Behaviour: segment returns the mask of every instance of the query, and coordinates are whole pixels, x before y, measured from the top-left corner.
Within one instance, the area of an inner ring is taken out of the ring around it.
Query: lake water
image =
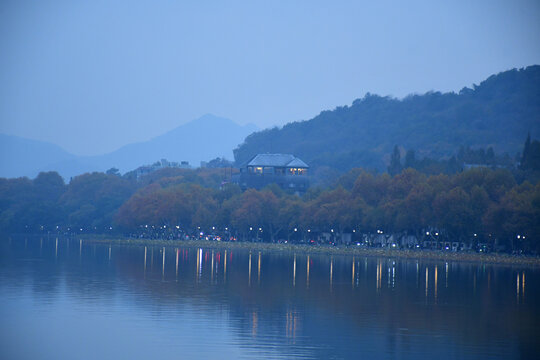
[[[537,269],[445,262],[338,256],[322,256],[189,248],[94,245],[74,239],[36,238],[0,239],[0,359],[7,359],[377,359],[502,359],[537,358],[540,350],[540,274]]]

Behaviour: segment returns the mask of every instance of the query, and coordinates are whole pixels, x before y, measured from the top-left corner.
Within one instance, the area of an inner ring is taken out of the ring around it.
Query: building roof
[[[287,167],[306,168],[310,168],[307,164],[298,158],[293,155],[289,154],[258,154],[251,159],[247,164],[247,166],[258,166],[281,167]]]

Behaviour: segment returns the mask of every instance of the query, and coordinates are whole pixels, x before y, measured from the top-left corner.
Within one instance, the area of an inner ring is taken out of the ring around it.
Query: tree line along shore
[[[480,249],[499,252],[537,254],[540,249],[540,182],[518,181],[510,171],[503,169],[475,168],[451,175],[426,175],[410,167],[395,175],[373,173],[360,169],[351,169],[329,187],[312,187],[302,196],[290,194],[273,185],[261,190],[250,189],[243,192],[236,185],[222,182],[222,169],[165,169],[138,181],[111,174],[97,173],[86,174],[73,178],[67,185],[56,172],[41,173],[34,179],[0,179],[0,230],[5,233],[27,233],[114,234],[134,237],[176,239],[180,236],[198,237],[202,234],[243,241],[306,243],[359,243],[370,246],[421,247],[454,247],[457,242],[460,249]]]

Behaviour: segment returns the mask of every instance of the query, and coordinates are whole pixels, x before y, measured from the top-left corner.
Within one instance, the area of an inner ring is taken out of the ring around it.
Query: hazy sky
[[[431,90],[452,91],[479,82],[493,73],[540,63],[540,1],[507,0],[465,1],[242,1],[136,1],[132,0],[52,1],[0,0],[0,132],[53,142],[76,154],[98,154],[108,152],[128,143],[149,139],[206,113],[227,117],[242,124],[251,122],[264,127],[310,118],[324,110],[348,104],[368,92],[399,97]]]

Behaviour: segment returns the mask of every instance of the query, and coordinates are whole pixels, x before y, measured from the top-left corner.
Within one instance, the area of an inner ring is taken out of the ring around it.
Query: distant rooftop
[[[251,159],[247,164],[247,166],[258,166],[265,167],[263,166],[272,167],[285,167],[306,168],[310,168],[307,164],[300,159],[291,154],[258,154]]]

